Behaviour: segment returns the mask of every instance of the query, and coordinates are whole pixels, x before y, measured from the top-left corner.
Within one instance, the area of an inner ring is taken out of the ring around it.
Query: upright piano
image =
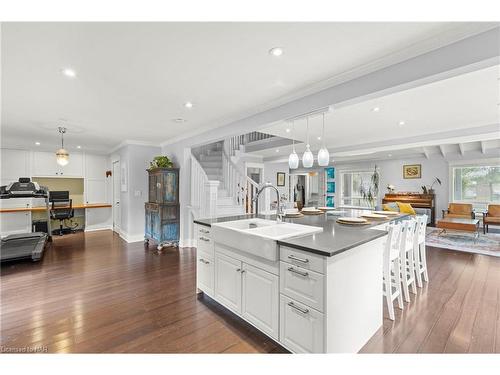
[[[412,207],[417,208],[422,208],[429,209],[431,213],[430,221],[430,225],[433,226],[435,225],[436,212],[435,203],[435,194],[430,194],[408,193],[402,192],[404,193],[387,193],[381,202],[384,204],[395,202],[409,203]]]

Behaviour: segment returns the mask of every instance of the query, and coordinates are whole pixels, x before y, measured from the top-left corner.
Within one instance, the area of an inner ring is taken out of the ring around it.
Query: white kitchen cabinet
[[[107,160],[106,156],[99,155],[95,155],[85,154],[85,177],[89,179],[99,179],[106,180]]]
[[[106,180],[100,179],[88,179],[88,177],[85,181],[85,203],[87,204],[106,203]]]
[[[84,175],[83,163],[84,159],[82,154],[72,153],[74,154],[70,154],[69,163],[65,166],[61,166],[59,170],[59,175],[65,177],[83,177]],[[54,157],[54,162],[56,163]]]
[[[6,185],[12,182],[17,181],[21,177],[30,177],[29,164],[30,157],[30,152],[26,150],[5,149],[1,149],[1,185]]]
[[[317,310],[324,311],[324,275],[318,273],[301,267],[280,261],[280,293],[284,294]]]
[[[243,263],[242,292],[242,317],[247,320],[274,339],[278,340],[279,334],[279,278],[275,275],[247,264]]]
[[[33,152],[33,162],[32,175],[36,177],[83,177],[84,172],[83,169],[83,155],[75,153],[70,154],[69,163],[63,167],[58,164],[57,165],[55,153],[51,152]]]
[[[317,311],[285,296],[281,295],[280,298],[280,341],[288,348],[296,353],[320,353],[324,352],[324,315]]]
[[[5,212],[0,215],[0,221],[1,237],[6,236],[12,234],[31,233],[32,230],[31,225],[31,211],[26,211],[24,212]]]
[[[108,229],[112,229],[112,211],[110,207],[105,207],[101,208],[85,208],[85,231],[90,231]]]
[[[208,254],[197,250],[197,287],[205,293],[211,297],[213,297],[214,291],[214,265],[213,258]]]
[[[241,278],[242,262],[220,253],[215,253],[215,289],[214,291],[215,299],[229,309],[241,315],[242,294],[241,289],[242,282]]]

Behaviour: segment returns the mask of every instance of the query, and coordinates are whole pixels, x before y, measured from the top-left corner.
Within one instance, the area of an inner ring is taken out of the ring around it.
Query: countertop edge
[[[309,247],[291,243],[288,243],[284,240],[278,240],[277,244],[281,246],[285,246],[312,253],[317,254],[323,256],[330,257],[341,254],[346,251],[369,242],[387,235],[387,231],[373,229],[373,231],[380,232],[371,238],[356,242],[351,245],[346,246],[341,249],[327,253],[327,252],[319,250]]]

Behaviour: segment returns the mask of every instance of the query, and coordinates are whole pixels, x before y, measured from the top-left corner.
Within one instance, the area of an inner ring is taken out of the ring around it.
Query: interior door
[[[113,202],[113,229],[116,233],[120,230],[121,218],[120,202],[121,190],[120,167],[120,161],[114,161],[113,164]]]
[[[219,253],[215,257],[215,298],[226,307],[235,312],[241,314],[241,268],[242,266],[241,261],[237,260]]]
[[[242,303],[242,315],[265,333],[278,340],[279,328],[279,281],[278,276],[244,263],[243,268]]]

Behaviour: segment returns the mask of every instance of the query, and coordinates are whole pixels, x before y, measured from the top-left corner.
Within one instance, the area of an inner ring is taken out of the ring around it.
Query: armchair
[[[442,210],[443,216],[443,218],[464,218],[473,219],[474,217],[474,211],[472,205],[473,204],[455,203],[449,203],[448,209],[446,210]]]
[[[492,204],[488,205],[488,211],[483,213],[483,234],[487,233],[489,229],[489,225],[499,225],[500,227],[500,205],[498,204]]]

